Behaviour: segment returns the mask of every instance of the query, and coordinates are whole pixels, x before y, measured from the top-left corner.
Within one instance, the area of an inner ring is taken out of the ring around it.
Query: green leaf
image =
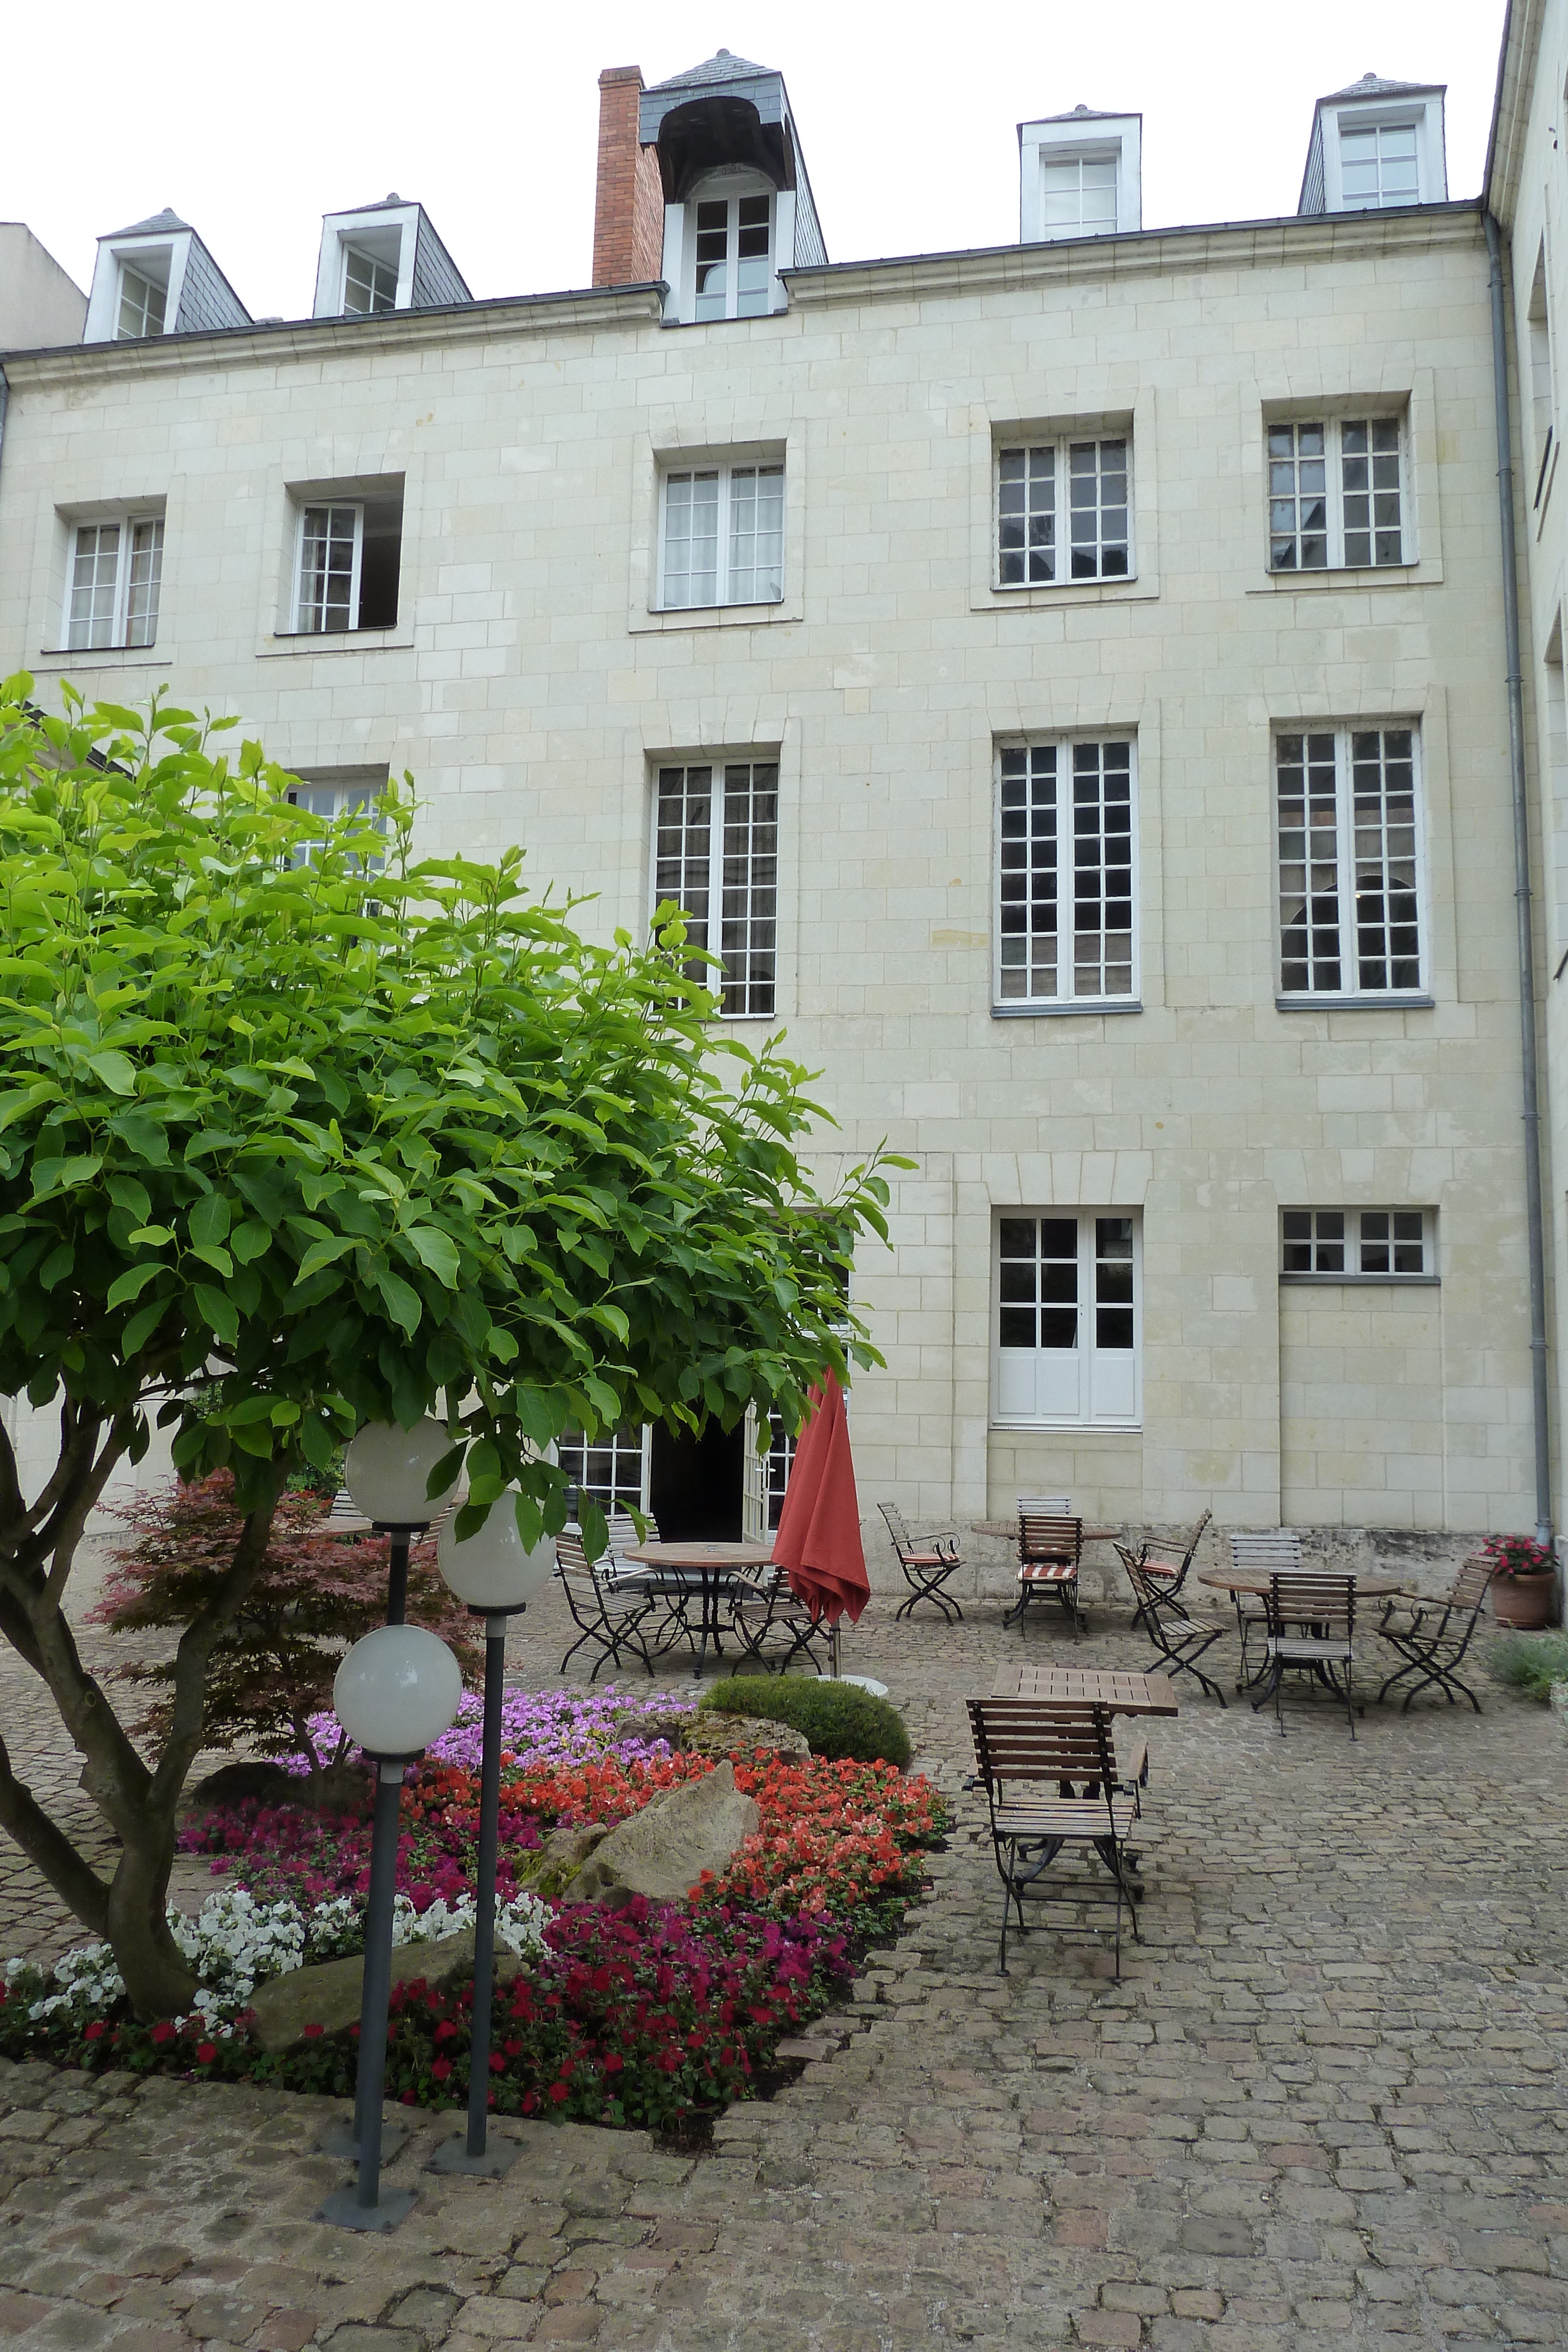
[[[145,1187],[137,1180],[117,1171],[110,1171],[106,1180],[110,1197],[116,1205],[129,1212],[143,1225],[151,1220],[151,1198]]]
[[[202,1319],[219,1339],[232,1346],[237,1340],[239,1328],[238,1316],[233,1304],[224,1294],[204,1284],[193,1285],[190,1296]]]
[[[128,1362],[133,1362],[148,1341],[160,1328],[172,1303],[171,1297],[165,1294],[140,1309],[125,1327],[120,1342],[123,1358]]]
[[[213,1245],[223,1242],[228,1234],[230,1223],[230,1207],[227,1200],[221,1192],[212,1192],[203,1195],[191,1210],[188,1221],[191,1241],[198,1247]]]
[[[358,1237],[339,1235],[314,1243],[302,1259],[298,1271],[297,1281],[303,1283],[324,1266],[333,1264],[349,1252],[359,1246]]]
[[[163,1246],[173,1241],[175,1237],[172,1230],[167,1226],[149,1223],[139,1227],[131,1233],[127,1239],[132,1244],[147,1244],[152,1246]]]
[[[413,1249],[424,1265],[447,1287],[456,1287],[460,1263],[457,1250],[447,1233],[432,1226],[423,1225],[409,1227],[402,1236]]]
[[[269,1247],[273,1237],[270,1228],[251,1219],[238,1226],[232,1234],[229,1245],[235,1258],[241,1264],[247,1264],[262,1255]]]
[[[387,1269],[377,1273],[377,1287],[392,1318],[410,1339],[419,1326],[423,1311],[418,1294],[400,1277]]]
[[[191,1255],[217,1272],[226,1280],[232,1279],[235,1270],[233,1259],[227,1250],[218,1246],[204,1246],[193,1249]]]
[[[135,1091],[136,1068],[124,1053],[112,1050],[105,1050],[88,1056],[88,1066],[112,1093],[121,1096],[132,1095]]]
[[[158,1261],[152,1261],[132,1266],[115,1279],[110,1286],[107,1296],[107,1304],[112,1309],[138,1297],[150,1281],[165,1270]]]
[[[93,1154],[38,1160],[34,1167],[34,1203],[60,1192],[70,1191],[93,1181],[102,1168],[101,1155]]]
[[[76,1256],[70,1242],[63,1242],[48,1254],[39,1269],[38,1279],[40,1286],[46,1292],[52,1290],[71,1273]]]

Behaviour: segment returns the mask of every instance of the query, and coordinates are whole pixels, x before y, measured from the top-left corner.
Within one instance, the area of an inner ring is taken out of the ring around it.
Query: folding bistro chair
[[[986,1790],[995,1858],[1004,1894],[998,1971],[1005,1975],[1009,1906],[1016,1909],[1019,1933],[1027,1933],[1022,1898],[1114,1906],[1116,1971],[1120,1972],[1122,1908],[1126,1906],[1134,1939],[1138,1939],[1136,1900],[1126,1839],[1137,1814],[1136,1800],[1118,1786],[1116,1759],[1103,1710],[1054,1706],[1050,1702],[969,1699],[967,1703],[980,1782]],[[1097,1855],[1111,1876],[1109,1888],[1092,1879],[1044,1885],[1041,1879],[1063,1850],[1089,1850]]]
[[[956,1535],[949,1532],[918,1538],[912,1537],[898,1506],[885,1503],[878,1506],[887,1526],[901,1569],[911,1589],[909,1596],[895,1612],[895,1620],[909,1617],[920,1600],[932,1600],[947,1623],[962,1621],[962,1612],[956,1599],[941,1590],[961,1564]]]
[[[1179,1562],[1149,1558],[1149,1540],[1134,1548],[1115,1541],[1113,1547],[1130,1572],[1134,1563],[1167,1601],[1179,1595],[1194,1562],[1202,1538],[1211,1521],[1212,1513],[1206,1509],[1200,1516]],[[1130,1630],[1135,1631],[1144,1618],[1144,1603],[1140,1601]]]
[[[794,1592],[782,1568],[770,1566],[749,1571],[736,1571],[726,1584],[729,1619],[744,1656],[764,1671],[787,1672],[797,1657],[803,1657],[818,1674],[822,1670],[817,1645],[829,1642],[831,1630],[824,1620],[813,1620],[806,1603]]]
[[[1300,1537],[1290,1529],[1232,1531],[1228,1536],[1232,1572],[1248,1577],[1301,1573],[1302,1566]],[[1239,1693],[1249,1683],[1248,1648],[1249,1633],[1266,1630],[1267,1612],[1262,1596],[1236,1593],[1232,1594],[1240,1642],[1240,1675],[1235,1686]]]
[[[594,1643],[598,1652],[590,1677],[591,1684],[607,1657],[620,1669],[622,1646],[642,1660],[651,1676],[655,1667],[642,1629],[659,1597],[644,1571],[629,1570],[617,1574],[588,1560],[580,1533],[564,1532],[556,1538],[557,1570],[579,1635],[563,1657],[559,1670],[563,1675],[570,1659],[587,1643]]]
[[[1134,1626],[1142,1622],[1163,1663],[1172,1674],[1190,1673],[1204,1690],[1226,1705],[1222,1691],[1200,1669],[1197,1662],[1230,1631],[1224,1618],[1193,1615],[1179,1599],[1174,1598],[1154,1584],[1149,1570],[1123,1551],[1123,1558],[1138,1605]]]
[[[1076,1636],[1082,1633],[1080,1585],[1083,1523],[1066,1510],[1067,1496],[1031,1497],[1019,1496],[1019,1601],[1004,1617],[1004,1624],[1021,1623],[1036,1591],[1053,1592],[1070,1616]]]
[[[1375,1631],[1406,1661],[1384,1684],[1377,1696],[1380,1702],[1409,1675],[1417,1677],[1404,1693],[1404,1710],[1419,1691],[1436,1684],[1452,1705],[1457,1692],[1469,1699],[1478,1714],[1481,1712],[1479,1698],[1458,1673],[1480,1620],[1494,1569],[1489,1559],[1477,1555],[1464,1561],[1446,1599],[1427,1602],[1390,1601]]]
[[[1281,1737],[1284,1729],[1279,1698],[1284,1672],[1307,1672],[1344,1700],[1352,1736],[1354,1739],[1354,1579],[1349,1575],[1273,1574],[1267,1602],[1266,1663],[1269,1680],[1253,1703],[1255,1712],[1272,1696]]]

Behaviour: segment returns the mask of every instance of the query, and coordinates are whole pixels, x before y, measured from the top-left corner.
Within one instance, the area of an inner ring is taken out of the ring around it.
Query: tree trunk
[[[199,1979],[176,1946],[166,1917],[167,1890],[172,1858],[172,1835],[165,1842],[153,1836],[126,1846],[110,1885],[106,1932],[137,2018],[145,2021],[185,2014],[193,2008]]]

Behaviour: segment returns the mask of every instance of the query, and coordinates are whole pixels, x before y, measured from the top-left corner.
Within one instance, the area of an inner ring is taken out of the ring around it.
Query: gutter
[[[1552,1543],[1552,1493],[1547,1341],[1546,1295],[1527,782],[1525,759],[1511,416],[1508,394],[1505,295],[1500,234],[1496,217],[1488,210],[1484,217],[1490,272],[1511,772],[1514,841],[1530,1297],[1534,1472],[1538,1540]]]

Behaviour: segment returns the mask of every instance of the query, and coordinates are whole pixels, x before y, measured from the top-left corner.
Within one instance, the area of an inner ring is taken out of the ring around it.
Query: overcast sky
[[[831,259],[1002,243],[1018,237],[1018,121],[1075,106],[1143,112],[1145,226],[1276,215],[1295,210],[1314,100],[1364,74],[1447,83],[1449,194],[1479,193],[1503,13],[1502,0],[1324,0],[1290,8],[1255,0],[1129,0],[1072,8],[1030,0],[903,9],[820,0],[766,9],[751,0],[503,6],[495,0],[384,0],[375,11],[326,0],[268,0],[266,7],[213,5],[213,0],[75,0],[62,8],[12,6],[5,37],[5,127],[0,137],[0,218],[25,219],[85,289],[98,237],[170,205],[197,227],[255,316],[309,311],[321,215],[397,192],[423,201],[476,297],[584,286],[590,276],[599,68],[637,63],[650,84],[727,47],[785,74]]]

